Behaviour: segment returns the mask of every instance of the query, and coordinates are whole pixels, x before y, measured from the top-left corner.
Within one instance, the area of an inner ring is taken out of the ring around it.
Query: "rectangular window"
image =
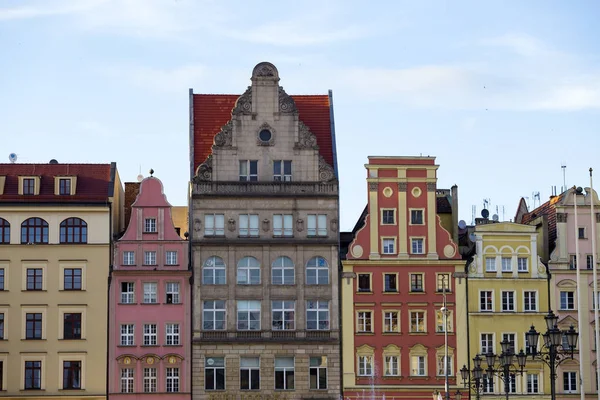
[[[156,346],[157,344],[157,325],[155,324],[144,324],[143,327],[143,345],[146,346]]]
[[[585,227],[579,227],[578,230],[578,238],[580,239],[584,239],[586,238],[585,231]]]
[[[64,290],[82,290],[82,268],[65,268],[64,271]]]
[[[25,361],[25,375],[24,390],[41,390],[41,361]]]
[[[596,306],[596,304],[599,304],[600,300],[600,292],[596,292],[596,296],[592,296],[592,310],[595,310]]]
[[[292,161],[288,160],[275,160],[273,165],[274,169],[273,176],[274,174],[274,181],[285,181],[287,182],[292,180]]]
[[[396,292],[398,291],[397,282],[397,275],[395,274],[384,274],[384,291],[387,292]]]
[[[309,373],[310,389],[327,389],[327,359],[326,355],[321,357],[310,357],[309,364]]]
[[[423,282],[423,274],[416,273],[418,274],[410,274],[411,284],[411,292],[422,292],[424,291]]]
[[[166,393],[174,393],[179,392],[179,368],[167,367],[166,370]]]
[[[371,275],[369,274],[358,274],[358,292],[371,292]]]
[[[383,244],[383,254],[395,254],[395,239],[388,238],[382,240]]]
[[[130,368],[123,368],[125,369],[121,369],[121,393],[133,393],[134,391],[134,370]]]
[[[307,314],[307,330],[329,330],[330,325],[329,320],[329,302],[321,300],[322,301],[310,301],[310,300],[306,302]]]
[[[144,298],[143,302],[146,304],[157,304],[157,283],[153,282],[146,282],[143,284]]]
[[[496,258],[492,257],[486,257],[485,262],[486,260],[486,272],[496,272]]]
[[[203,302],[203,330],[225,330],[225,315],[226,317],[225,300],[209,300]]]
[[[181,345],[180,344],[180,325],[176,323],[168,323],[165,325],[166,329],[165,344],[171,346]]]
[[[134,344],[134,324],[122,324],[120,327],[120,345],[123,346],[133,346]]]
[[[480,294],[480,312],[489,312],[493,311],[493,291],[481,291]]]
[[[593,255],[589,254],[587,255],[586,256],[586,266],[588,270],[594,269],[593,268]]]
[[[414,225],[423,225],[424,223],[423,214],[423,210],[412,210],[410,211],[411,215],[411,224]]]
[[[240,390],[260,390],[260,361],[259,357],[240,357]]]
[[[35,179],[31,178],[27,178],[23,179],[23,194],[26,195],[34,195],[35,193]]]
[[[81,339],[81,335],[82,313],[65,313],[63,319],[63,339]]]
[[[27,290],[42,290],[43,286],[43,268],[27,268]]]
[[[273,217],[273,236],[278,236],[293,237],[293,218],[292,214],[275,214]]]
[[[166,251],[166,265],[176,265],[178,264],[177,255],[177,251]]]
[[[205,357],[205,390],[225,390],[225,361],[223,357]]]
[[[272,301],[272,330],[295,330],[295,301]]]
[[[358,370],[358,375],[361,376],[373,376],[373,356],[359,356],[358,359],[359,363]]]
[[[517,271],[520,272],[528,272],[528,259],[524,257],[518,257],[517,260]]]
[[[561,291],[560,294],[560,304],[561,310],[574,310],[574,292],[568,291]]]
[[[569,371],[567,372],[563,372],[563,388],[564,392],[569,393],[576,393],[577,391],[577,373],[573,371]]]
[[[62,389],[81,389],[81,361],[63,361],[63,385]]]
[[[42,313],[26,313],[26,339],[29,339],[33,340],[38,339],[42,339]]]
[[[523,296],[524,294],[524,311],[527,312],[532,312],[537,311],[537,292],[535,291],[524,291]]]
[[[391,209],[384,209],[386,210],[382,210],[382,224],[391,225],[395,224],[395,210]]]
[[[397,311],[388,311],[384,312],[384,332],[387,333],[398,333],[399,331],[399,326],[398,322],[399,320]]]
[[[224,236],[224,214],[205,214],[205,231],[204,236]]]
[[[135,303],[135,291],[134,293],[135,283],[133,282],[121,282],[121,295],[120,302],[123,304],[131,304]]]
[[[425,312],[421,311],[410,311],[410,332],[417,333],[422,333],[426,332],[425,325]]]
[[[384,372],[385,376],[398,376],[399,374],[399,357],[397,356],[390,356],[386,355],[384,359],[385,363],[384,368]]]
[[[4,330],[5,326],[4,325],[5,319],[5,315],[4,313],[0,313],[0,340],[4,340],[5,336],[4,335]],[[1,387],[0,390],[2,390]],[[1,374],[0,376],[1,378]]]
[[[444,327],[444,313],[440,310],[436,310],[436,332],[445,332],[445,328],[448,332],[453,332],[453,323],[452,325],[453,318],[453,314],[451,310],[447,310],[446,323],[446,328]]]
[[[539,376],[540,375],[536,374],[527,373],[527,393],[533,394],[535,393],[539,393]]]
[[[502,311],[505,312],[510,312],[515,311],[514,295],[514,291],[503,291],[501,292],[502,304]]]
[[[364,311],[362,312],[358,312],[357,331],[360,332],[372,332],[372,312],[370,311]]]
[[[308,225],[307,234],[309,236],[327,236],[327,215],[323,214],[309,214],[307,217],[307,227]]]
[[[123,265],[135,265],[135,253],[132,251],[124,251],[123,254]]]
[[[169,304],[179,304],[180,302],[180,286],[178,282],[167,282],[166,285],[166,303]]]
[[[450,292],[450,279],[451,275],[447,273],[441,273],[437,275],[437,284],[436,291],[439,292]]]
[[[0,270],[0,290],[5,290],[5,270],[6,269],[2,268]]]
[[[446,374],[446,367],[448,372],[448,376],[453,376],[452,367],[453,363],[452,360],[452,356],[448,356],[447,360],[445,356],[446,355],[442,355],[437,357],[437,376],[445,376]]]
[[[258,331],[260,330],[261,308],[261,301],[250,301],[238,300],[237,303],[237,330],[253,330]]]
[[[490,333],[485,333],[480,335],[480,354],[484,355],[491,352],[493,353],[494,351],[494,335]]]
[[[415,238],[411,239],[411,250],[412,254],[424,254],[424,248],[423,243],[424,245],[424,239],[420,238]]]
[[[144,254],[144,265],[156,265],[156,251],[145,251]]]
[[[144,368],[143,371],[144,376],[143,379],[143,389],[145,393],[153,393],[157,392],[157,368]]]
[[[71,179],[69,178],[60,178],[59,181],[59,195],[70,195],[71,193]]]
[[[258,165],[258,160],[239,160],[239,181],[258,181],[258,171],[257,173]]]
[[[502,272],[512,272],[512,258],[508,257],[502,257],[501,260]]]
[[[514,353],[512,354],[516,354],[516,338],[514,333],[503,333],[502,336],[502,340],[504,341],[508,341],[509,343],[509,349]]]
[[[509,393],[516,393],[516,374],[510,374],[509,379]]]
[[[156,227],[156,218],[146,218],[144,224],[144,233],[155,233],[157,232]]]
[[[570,261],[569,268],[574,270],[575,269],[577,268],[577,256],[575,255],[570,255]]]
[[[417,355],[419,356],[411,356],[411,375],[414,376],[425,376],[426,374],[425,361],[425,356]]]
[[[294,368],[294,357],[275,357],[275,390],[293,390],[295,381],[294,377],[295,373]]]
[[[239,217],[239,235],[246,237],[259,237],[259,226],[258,215],[252,214],[241,214]]]
[[[485,393],[493,393],[494,391],[494,380],[493,375],[483,374],[482,381],[482,392]]]

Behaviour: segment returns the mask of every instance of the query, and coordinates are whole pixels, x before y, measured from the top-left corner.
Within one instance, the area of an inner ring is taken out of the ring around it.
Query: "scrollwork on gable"
[[[221,128],[220,132],[215,135],[214,139],[214,143],[213,147],[232,147],[233,125],[232,120],[230,120]]]
[[[200,164],[196,170],[196,175],[193,179],[193,182],[196,183],[206,181],[210,181],[212,178],[212,155],[209,155],[205,161],[201,164]]]
[[[250,85],[245,92],[238,98],[232,111],[232,115],[250,115],[252,112],[252,88]]]
[[[279,86],[278,92],[279,100],[279,112],[284,113],[297,113],[298,111],[295,102],[292,97],[287,94],[283,88],[283,87]]]
[[[328,164],[325,160],[322,155],[319,155],[319,181],[324,182],[329,182],[335,179],[335,174],[333,169],[332,166]]]
[[[298,140],[295,144],[295,149],[311,149],[318,150],[319,148],[317,141],[316,136],[311,132],[309,127],[301,121],[298,121]]]

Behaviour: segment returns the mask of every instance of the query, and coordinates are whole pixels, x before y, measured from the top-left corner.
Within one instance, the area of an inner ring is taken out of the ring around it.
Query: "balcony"
[[[192,193],[193,197],[215,196],[253,196],[260,197],[271,196],[275,197],[288,196],[300,197],[304,196],[308,197],[315,196],[323,197],[329,196],[334,197],[338,197],[338,186],[337,182],[332,183],[310,182],[282,182],[278,181],[262,182],[246,182],[228,181],[226,182],[201,182],[192,184]]]
[[[337,342],[339,339],[339,331],[311,330],[297,330],[293,331],[281,330],[275,331],[201,331],[199,339],[194,339],[195,343],[218,342],[240,343],[249,342]]]

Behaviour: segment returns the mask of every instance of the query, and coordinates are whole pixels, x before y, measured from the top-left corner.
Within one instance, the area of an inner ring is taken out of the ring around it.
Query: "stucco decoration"
[[[252,73],[252,77],[272,77],[277,78],[278,76],[278,72],[275,66],[272,64],[268,62],[261,62],[255,66]]]
[[[202,223],[200,219],[199,218],[195,218],[197,219],[194,219],[194,223],[193,228],[195,232],[199,232],[201,229],[201,225]]]
[[[540,277],[545,277],[547,276],[546,272],[546,268],[544,264],[542,263],[541,258],[542,257],[538,256],[538,263],[537,270]]]
[[[262,146],[273,146],[275,143],[275,129],[265,122],[261,125],[260,126],[256,132],[257,141],[257,145]],[[269,140],[263,141],[260,136],[260,135],[263,130],[266,130],[270,132],[270,136]]]
[[[351,252],[352,256],[356,258],[360,258],[363,254],[363,247],[359,245],[354,245],[353,247],[352,245]]]
[[[445,246],[443,250],[444,254],[447,258],[453,258],[456,253],[455,247],[449,244]]]
[[[295,149],[312,149],[317,150],[320,148],[317,144],[317,140],[315,135],[311,132],[309,127],[301,121],[298,121],[298,140],[295,144]]]
[[[378,188],[378,183],[376,182],[369,182],[368,185],[369,192],[376,192]]]
[[[427,191],[430,192],[435,192],[436,190],[436,183],[432,182],[428,182],[427,185]]]
[[[228,220],[228,229],[230,232],[234,232],[236,229],[236,223],[235,219],[231,218],[229,219]]]
[[[565,213],[556,213],[556,221],[562,223],[566,223],[567,221],[567,214]]]
[[[279,112],[284,113],[298,113],[298,111],[295,102],[292,97],[287,94],[283,88],[283,87],[279,86],[278,92],[279,98]]]
[[[414,187],[411,192],[412,196],[416,198],[420,197],[422,193],[422,190],[418,187]]]
[[[385,187],[383,191],[383,195],[387,198],[391,197],[393,193],[393,189],[390,187]]]
[[[302,232],[304,229],[304,220],[302,219],[297,219],[296,222],[296,229],[298,232]]]
[[[401,192],[406,192],[408,187],[408,184],[405,182],[402,182],[398,183],[398,191]]]
[[[319,181],[324,182],[329,182],[335,179],[335,176],[333,168],[326,162],[322,155],[319,155]]]
[[[237,99],[235,106],[232,111],[232,115],[250,115],[252,112],[252,88],[250,85],[245,92]]]
[[[231,120],[230,120],[221,128],[220,132],[215,135],[214,140],[214,146],[219,147],[232,147],[232,138],[233,124]]]
[[[196,183],[204,181],[212,181],[212,154],[207,157],[207,159],[201,164],[200,164],[196,170],[196,175],[193,179],[193,182]]]
[[[262,228],[264,232],[268,232],[270,229],[270,220],[268,219],[264,219],[262,222]]]
[[[337,232],[338,228],[338,220],[336,219],[332,219],[330,222],[330,227],[331,231],[336,232]]]

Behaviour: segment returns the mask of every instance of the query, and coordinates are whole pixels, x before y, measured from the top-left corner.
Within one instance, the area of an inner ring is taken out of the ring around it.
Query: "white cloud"
[[[37,18],[63,15],[67,15],[85,12],[86,10],[94,8],[102,3],[106,2],[106,0],[83,0],[76,2],[70,1],[38,2],[34,2],[33,5],[13,7],[0,8],[0,20],[13,20]]]

